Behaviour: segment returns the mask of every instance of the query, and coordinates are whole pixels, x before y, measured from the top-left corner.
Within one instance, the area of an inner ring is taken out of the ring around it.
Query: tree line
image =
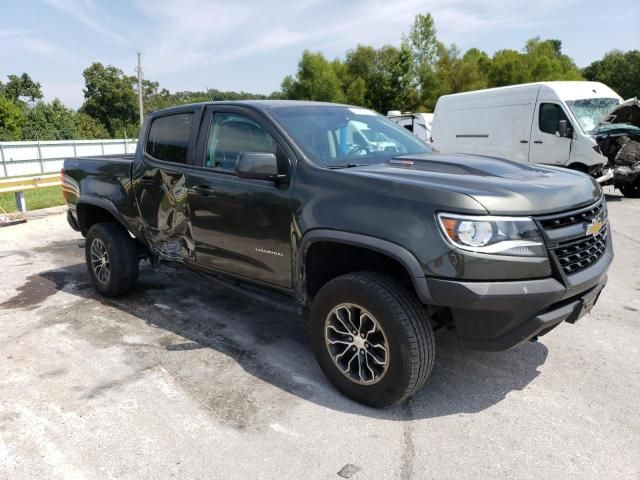
[[[303,51],[295,74],[284,77],[280,90],[268,95],[219,90],[170,92],[154,81],[144,80],[142,85],[145,113],[170,106],[203,101],[275,98],[326,101],[359,105],[385,113],[390,110],[415,111],[432,111],[439,96],[451,93],[538,81],[565,80],[594,80],[608,84],[625,99],[640,94],[640,50],[612,51],[583,69],[578,68],[573,60],[562,52],[561,40],[535,38],[528,40],[521,51],[506,49],[495,52],[492,56],[474,47],[462,53],[455,43],[448,46],[438,40],[434,21],[430,13],[418,14],[399,47],[388,45],[377,49],[361,44],[348,51],[343,59],[328,60],[321,52]],[[138,130],[137,77],[126,74],[117,67],[94,63],[84,70],[84,103],[77,111],[68,108],[58,99],[48,102],[43,101],[41,85],[26,73],[8,76],[6,82],[0,82],[0,140],[56,140],[135,137]]]

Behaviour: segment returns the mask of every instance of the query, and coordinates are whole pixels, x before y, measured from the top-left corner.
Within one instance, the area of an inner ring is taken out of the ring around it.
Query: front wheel
[[[87,233],[85,245],[85,254],[87,266],[94,285],[97,291],[106,297],[114,297],[128,292],[134,288],[138,275],[139,259],[136,244],[123,227],[114,223],[99,223],[92,226]]]
[[[630,198],[640,198],[640,176],[632,182],[623,184],[619,187],[624,196]]]
[[[379,408],[390,406],[407,398],[423,386],[430,374],[435,360],[435,347],[432,329],[424,308],[414,295],[392,277],[373,272],[356,272],[333,279],[321,288],[313,302],[310,314],[310,331],[311,341],[318,363],[327,377],[340,392],[357,402]]]

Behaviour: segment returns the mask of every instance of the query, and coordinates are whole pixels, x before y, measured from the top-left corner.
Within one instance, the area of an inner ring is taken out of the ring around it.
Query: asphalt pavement
[[[497,354],[459,349],[453,331],[438,331],[436,367],[426,387],[404,405],[385,410],[366,409],[335,392],[314,361],[302,318],[184,269],[142,267],[138,290],[125,297],[111,300],[99,297],[92,288],[84,262],[81,236],[68,227],[64,214],[34,215],[24,224],[0,229],[0,479],[341,479],[470,479],[489,478],[640,479],[640,200],[626,199],[616,192],[607,195],[616,254],[607,286],[591,313],[573,325],[563,324],[539,341]]]

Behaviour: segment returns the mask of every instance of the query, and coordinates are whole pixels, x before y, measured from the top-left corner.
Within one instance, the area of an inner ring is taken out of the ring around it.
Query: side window
[[[157,118],[152,122],[149,133],[146,146],[146,153],[157,159],[175,163],[186,163],[190,136],[193,119],[193,113],[181,113]]]
[[[216,113],[212,116],[204,165],[207,167],[231,171],[235,170],[236,161],[240,153],[273,153],[278,157],[279,153],[276,141],[257,123],[245,115],[233,113]]]
[[[553,103],[543,103],[540,105],[539,116],[539,128],[541,132],[543,132],[555,135],[559,130],[559,120],[568,120],[568,119],[561,106]]]

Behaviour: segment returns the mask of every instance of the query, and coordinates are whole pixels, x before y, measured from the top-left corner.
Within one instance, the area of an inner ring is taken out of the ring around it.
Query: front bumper
[[[433,304],[450,307],[455,324],[460,344],[470,349],[497,351],[509,349],[537,336],[545,334],[563,321],[573,323],[591,309],[607,281],[607,270],[613,258],[612,242],[609,242],[605,253],[598,262],[574,275],[560,279],[552,277],[534,280],[495,282],[470,282],[428,278],[427,285]]]
[[[596,178],[596,182],[602,185],[605,184],[614,178],[614,172],[609,168],[607,168],[603,170],[602,175]]]

